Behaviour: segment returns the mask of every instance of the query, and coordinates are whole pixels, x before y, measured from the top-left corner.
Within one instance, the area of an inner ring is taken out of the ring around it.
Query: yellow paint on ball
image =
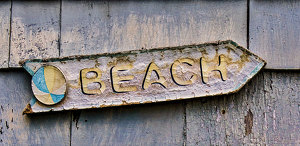
[[[46,66],[44,69],[45,78],[46,80],[46,84],[50,93],[53,93],[53,91],[56,91],[60,89],[66,82],[64,77],[62,73],[56,68],[52,66]]]
[[[48,105],[52,105],[57,103],[61,101],[65,96],[66,90],[66,80],[64,76],[61,71],[57,68],[53,66],[43,66],[36,71],[32,79],[32,89],[34,94],[38,101],[39,101],[44,104]]]

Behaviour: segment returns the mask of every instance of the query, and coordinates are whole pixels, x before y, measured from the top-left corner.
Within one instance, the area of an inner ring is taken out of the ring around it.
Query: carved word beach
[[[149,88],[154,88],[158,90],[161,88],[168,88],[171,84],[175,84],[179,86],[186,86],[195,83],[198,79],[202,81],[203,84],[207,84],[210,77],[213,78],[220,78],[220,80],[225,81],[227,78],[227,72],[226,67],[229,59],[224,55],[219,55],[215,58],[217,59],[209,60],[206,58],[202,57],[199,59],[185,58],[181,58],[174,61],[171,65],[160,68],[154,61],[145,66],[144,70],[144,74],[137,72],[131,72],[131,70],[139,70],[135,69],[133,63],[125,61],[110,68],[109,75],[110,73],[110,83],[105,83],[102,77],[103,71],[98,67],[81,69],[80,73],[80,77],[82,92],[85,94],[89,94],[91,95],[104,93],[106,89],[107,84],[111,84],[111,91],[115,93],[119,93],[132,92],[139,90],[146,90]],[[140,85],[131,85],[130,81],[135,80],[136,76],[144,75],[143,80],[135,81]],[[163,75],[161,69],[165,69],[169,70],[169,75]],[[122,76],[118,74],[127,74]]]
[[[33,77],[37,81],[32,83],[38,87],[33,88],[34,94],[40,94],[30,102],[23,113],[29,113],[79,109],[94,108],[156,102],[218,95],[231,93],[237,91],[265,65],[264,61],[255,55],[231,41],[224,41],[222,42],[185,46],[143,50],[109,54],[104,54],[84,56],[77,56],[62,58],[52,58],[44,60],[35,59],[24,61],[23,66]],[[46,76],[46,70],[50,70],[49,66],[52,66],[54,72],[60,71],[63,77],[58,72],[54,80]],[[50,90],[46,90],[47,94],[39,91],[45,87],[36,79],[41,77],[45,78],[45,83]],[[60,82],[56,84],[47,82],[57,82],[64,79],[66,82],[66,92],[61,92],[65,89],[64,82]],[[44,76],[36,75],[42,67],[44,71]],[[48,99],[49,105],[41,100]],[[60,80],[57,76],[62,78]]]

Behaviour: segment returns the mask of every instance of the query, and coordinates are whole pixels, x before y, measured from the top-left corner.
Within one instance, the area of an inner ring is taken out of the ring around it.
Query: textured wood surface
[[[1,24],[1,49],[0,68],[8,68],[7,60],[9,59],[9,67],[19,67],[18,63],[20,60],[32,58],[54,57],[59,56],[59,52],[63,56],[86,54],[92,54],[104,52],[115,52],[136,49],[173,46],[219,40],[231,39],[246,47],[247,27],[247,1],[191,1],[187,2],[157,1],[73,1],[63,1],[61,7],[59,1],[51,2],[32,2],[13,1],[12,10],[12,20],[10,20],[10,2],[2,2],[1,17],[3,17]],[[299,53],[300,7],[300,2],[295,0],[283,1],[263,1],[251,0],[249,6],[249,46],[252,51],[263,58],[268,62],[267,68],[272,69],[300,69]],[[9,35],[9,21],[12,21],[12,33]],[[57,43],[60,41],[59,33],[62,33],[61,46]],[[11,34],[11,46],[9,46],[9,38]],[[6,54],[10,51],[10,58]],[[8,52],[7,47],[12,48]],[[62,22],[60,28],[60,19]],[[59,50],[60,47],[64,49]]]
[[[9,51],[9,43],[10,25],[10,14],[11,14],[10,10],[11,6],[11,2],[9,1],[1,1],[0,4],[0,55],[0,68],[6,68],[8,67]]]
[[[40,60],[27,60],[23,66],[31,75],[34,72],[32,85],[34,94],[38,100],[44,104],[32,104],[25,109],[26,113],[32,113],[67,110],[105,107],[157,102],[186,99],[198,97],[213,96],[236,92],[242,88],[248,81],[264,67],[265,63],[264,61],[247,50],[239,46],[235,42],[229,41],[223,41],[221,42],[170,48],[134,51],[117,54],[92,55],[77,57],[55,58]],[[47,72],[56,67],[64,74],[57,73],[56,78],[61,81],[53,80],[53,76]],[[68,85],[66,100],[58,103],[63,96],[63,91],[66,91],[63,81]],[[53,85],[59,85],[54,96],[51,90]],[[47,66],[39,67],[43,64],[47,64]],[[45,106],[45,104],[53,106]]]
[[[300,80],[299,72],[262,72],[256,77],[237,94],[226,96],[200,99],[188,102],[186,110],[187,138],[187,145],[245,145],[249,144],[262,145],[300,145],[300,131],[299,96]]]
[[[184,107],[182,103],[178,102],[171,102],[169,103],[163,103],[131,106],[111,108],[80,111],[73,113],[71,145],[75,145],[148,145],[183,145],[184,115]]]
[[[266,60],[267,64],[266,68],[273,69],[300,69],[300,56],[299,58],[300,50],[300,1],[294,0],[280,0],[272,1],[266,0],[262,1],[254,0],[250,0],[250,21],[249,32],[250,50]]]
[[[71,114],[66,112],[60,113],[52,113],[36,115],[29,117],[21,114],[24,108],[28,103],[33,95],[31,89],[30,82],[31,78],[25,71],[19,70],[13,70],[11,71],[1,71],[0,74],[0,127],[0,145],[70,145],[70,126]]]
[[[247,12],[246,1],[234,1],[221,3],[216,1],[200,1],[176,2],[166,1],[162,2],[158,1],[126,1],[92,2],[87,3],[79,2],[62,2],[62,36],[61,55],[66,56],[78,54],[90,54],[131,50],[169,46],[173,46],[219,40],[232,39],[243,46],[246,46],[246,36]],[[72,144],[79,145],[87,143],[96,144],[102,143],[132,145],[183,145],[185,139],[184,130],[184,106],[181,104],[163,104],[153,105],[153,104],[131,109],[116,108],[108,113],[104,111],[99,110],[91,112],[86,111],[82,111],[79,121],[75,120],[72,125]]]
[[[266,143],[270,145],[276,144],[281,145],[285,145],[289,144],[294,145],[300,145],[300,91],[299,93],[300,85],[300,71],[292,73],[281,72],[275,73],[277,72],[269,72],[264,75],[265,83],[264,89],[265,95],[265,104],[261,108],[265,108],[265,112],[264,119],[265,117],[264,125],[266,128],[265,135]]]
[[[214,97],[178,102],[88,110],[73,112],[73,120],[68,113],[50,113],[28,117],[21,115],[23,109],[33,95],[30,86],[30,76],[19,70],[0,71],[0,145],[93,145],[105,144],[110,145],[240,145],[289,145],[300,145],[299,136],[300,118],[299,71],[292,72],[284,71],[266,71],[261,73],[246,85],[241,91],[234,95]],[[247,0],[241,1],[122,1],[79,2],[62,1],[62,43],[60,52],[62,56],[122,51],[134,49],[148,48],[181,44],[200,43],[204,41],[231,39],[246,47],[247,33]],[[282,69],[299,68],[299,1],[258,1],[250,0],[249,39],[250,50],[268,61],[269,68],[278,68]],[[10,56],[10,67],[18,67],[18,61],[24,58],[37,58],[58,56],[59,24],[59,2],[33,1],[29,2],[13,1],[12,33]],[[6,17],[3,13],[10,14],[7,10],[11,2],[1,2],[0,9],[0,51],[0,65],[8,58],[2,52],[7,53],[7,45],[2,46],[9,39],[6,28],[7,24]]]
[[[29,117],[21,115],[22,110],[32,95],[30,89],[30,77],[20,70],[14,71],[0,72],[1,89],[0,96],[1,101],[0,120],[0,142],[3,144],[18,144],[22,143],[39,144],[50,144],[69,145],[69,132],[72,133],[71,145],[94,144],[99,144],[99,143],[132,145],[136,144],[153,145],[181,145],[185,143],[188,145],[230,145],[253,144],[284,145],[288,144],[295,145],[299,145],[299,128],[300,124],[299,103],[299,89],[300,83],[299,72],[262,72],[251,81],[238,93],[234,95],[199,99],[187,101],[186,114],[184,110],[185,104],[178,102],[172,102],[160,104],[151,104],[135,106],[78,111],[73,113],[72,130],[69,129],[70,116],[66,113],[50,113],[42,115],[33,115]]]
[[[25,59],[43,58],[52,57],[58,57],[59,55],[58,41],[60,28],[59,27],[60,5],[59,1],[38,1],[40,2],[32,1],[13,1],[12,7],[11,42],[10,56],[9,67],[19,67],[19,61]]]
[[[247,28],[247,5],[246,1],[187,1],[183,2],[177,1],[176,2],[170,1],[96,1],[83,2],[77,1],[62,1],[61,54],[63,56],[86,54],[113,52],[170,46],[175,46],[212,41],[232,39],[242,46],[246,47]]]

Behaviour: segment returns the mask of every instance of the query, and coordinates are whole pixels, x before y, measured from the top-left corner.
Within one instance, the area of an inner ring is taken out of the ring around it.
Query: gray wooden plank
[[[219,40],[231,39],[246,47],[246,1],[235,1],[218,3],[220,1],[190,1],[186,2],[174,1],[94,1],[75,2],[63,1],[62,6],[62,22],[61,55],[64,56],[84,54],[89,54],[124,51],[136,49],[150,48],[166,46],[173,46]],[[121,108],[103,109],[92,111],[82,111],[80,118],[76,118],[72,125],[72,145],[92,144],[123,145],[182,145],[184,142],[183,126],[184,128],[184,107],[180,104],[167,103],[163,104],[152,104]]]
[[[60,19],[59,17],[60,13],[60,1],[13,1],[12,8],[12,16],[11,45],[10,54],[9,67],[19,67],[19,61],[25,59],[43,58],[50,57],[59,57],[59,50],[58,46]]]
[[[61,52],[61,56],[115,52],[157,47],[170,46],[174,46],[211,41],[231,39],[246,47],[247,6],[246,1],[213,1],[189,1],[185,2],[175,1],[81,1],[72,2],[63,0],[62,5]],[[184,108],[183,104],[166,103],[162,104],[155,104],[132,106],[117,108],[82,111],[79,118],[76,114],[72,126],[72,145],[94,144],[118,145],[182,145],[185,143],[184,138]]]
[[[109,18],[107,12],[107,1],[62,1],[62,10],[61,37],[61,48],[60,52],[61,56],[79,55],[86,54],[98,53],[102,53],[105,46],[108,46],[108,40],[109,30],[108,32]]]
[[[62,22],[61,55],[64,56],[86,54],[92,54],[110,52],[115,52],[149,48],[184,45],[196,43],[201,43],[211,41],[232,39],[246,48],[247,26],[247,5],[246,1],[208,1],[204,0],[200,1],[193,0],[191,1],[118,1],[78,1],[74,2],[67,1],[63,1],[62,6]]]
[[[22,114],[23,110],[33,96],[31,89],[31,78],[25,71],[19,70],[3,71],[0,72],[0,128],[0,145],[70,145],[70,126],[71,114],[67,112],[55,113],[39,114],[28,116]]]
[[[250,14],[249,39],[250,43],[249,46],[250,50],[258,55],[267,61],[266,68],[271,69],[300,69],[300,56],[299,58],[300,50],[300,1],[292,0],[281,0],[273,1],[267,0],[263,1],[251,0],[250,3]]]
[[[205,98],[197,100],[192,100],[187,102],[186,113],[186,134],[185,141],[187,145],[225,145],[224,137],[229,136],[231,131],[227,130],[225,122],[224,124],[225,117],[223,116],[226,112],[226,106],[224,102],[226,99],[222,96],[220,97],[213,97]],[[193,14],[199,16],[195,18],[201,23],[207,24],[200,27],[199,30],[197,26],[194,31],[202,36],[201,40],[211,40],[216,39],[219,37],[230,38],[236,41],[246,48],[247,37],[247,25],[247,5],[246,1],[229,1],[223,2],[216,1],[204,2],[212,5],[202,5],[202,0],[198,7],[204,11],[199,14]],[[210,33],[213,29],[217,31],[213,33]],[[203,17],[203,13],[207,15],[207,17]],[[232,128],[237,124],[231,124]]]
[[[9,49],[9,43],[10,25],[10,14],[11,2],[9,1],[0,1],[0,55],[0,68],[6,68],[8,67]]]
[[[192,101],[187,104],[187,113],[186,117],[187,121],[187,145],[243,145],[247,144],[262,145],[299,145],[300,133],[299,127],[300,127],[299,96],[300,81],[299,72],[262,72],[251,81],[239,92],[233,95],[201,99]]]
[[[178,102],[174,102],[172,103],[165,103],[141,105],[121,107],[79,111],[74,113],[72,125],[72,135],[71,144],[74,145],[146,145],[183,145],[184,109],[182,103]]]
[[[268,128],[266,128],[266,143],[269,145],[300,145],[300,91],[299,93],[300,85],[300,76],[299,72],[268,72],[264,74],[265,84],[265,105],[264,126]]]

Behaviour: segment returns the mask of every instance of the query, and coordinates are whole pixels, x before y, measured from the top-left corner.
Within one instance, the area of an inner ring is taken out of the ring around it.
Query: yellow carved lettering
[[[113,91],[118,93],[122,93],[131,91],[135,91],[138,89],[134,86],[132,86],[122,87],[120,86],[120,82],[129,81],[135,78],[133,77],[135,76],[119,76],[118,73],[120,71],[125,71],[133,68],[134,67],[130,64],[126,65],[122,65],[116,66],[111,68],[111,78]]]
[[[193,66],[194,65],[194,61],[193,60],[188,58],[183,58],[185,59],[179,59],[175,61],[174,62],[171,67],[171,75],[173,80],[176,84],[184,86],[187,85],[191,84],[195,82],[197,78],[196,74],[193,74],[189,80],[183,80],[179,77],[178,76],[177,72],[176,71],[178,66],[184,63],[190,66]]]
[[[166,88],[167,84],[166,80],[162,75],[160,70],[156,64],[152,62],[153,63],[150,63],[146,71],[146,72],[142,86],[143,89],[147,89],[152,84],[159,84],[165,88]],[[151,73],[154,71],[156,74],[158,79],[154,81],[149,80],[151,79]]]
[[[226,64],[227,66],[226,57],[224,55],[220,55],[218,58],[218,64],[215,63],[217,62],[207,60],[206,58],[202,58],[200,59],[201,75],[203,83],[208,83],[209,74],[213,71],[214,71],[218,72],[222,81],[228,80],[227,79],[227,73]]]
[[[86,94],[98,94],[103,93],[106,88],[105,84],[101,80],[102,73],[100,69],[96,68],[85,68],[87,69],[82,69],[81,72],[81,82],[82,92]],[[92,84],[90,83],[99,83],[100,85],[100,89],[88,89],[88,84]],[[95,76],[93,77],[87,77],[88,72],[89,73],[95,73]]]

